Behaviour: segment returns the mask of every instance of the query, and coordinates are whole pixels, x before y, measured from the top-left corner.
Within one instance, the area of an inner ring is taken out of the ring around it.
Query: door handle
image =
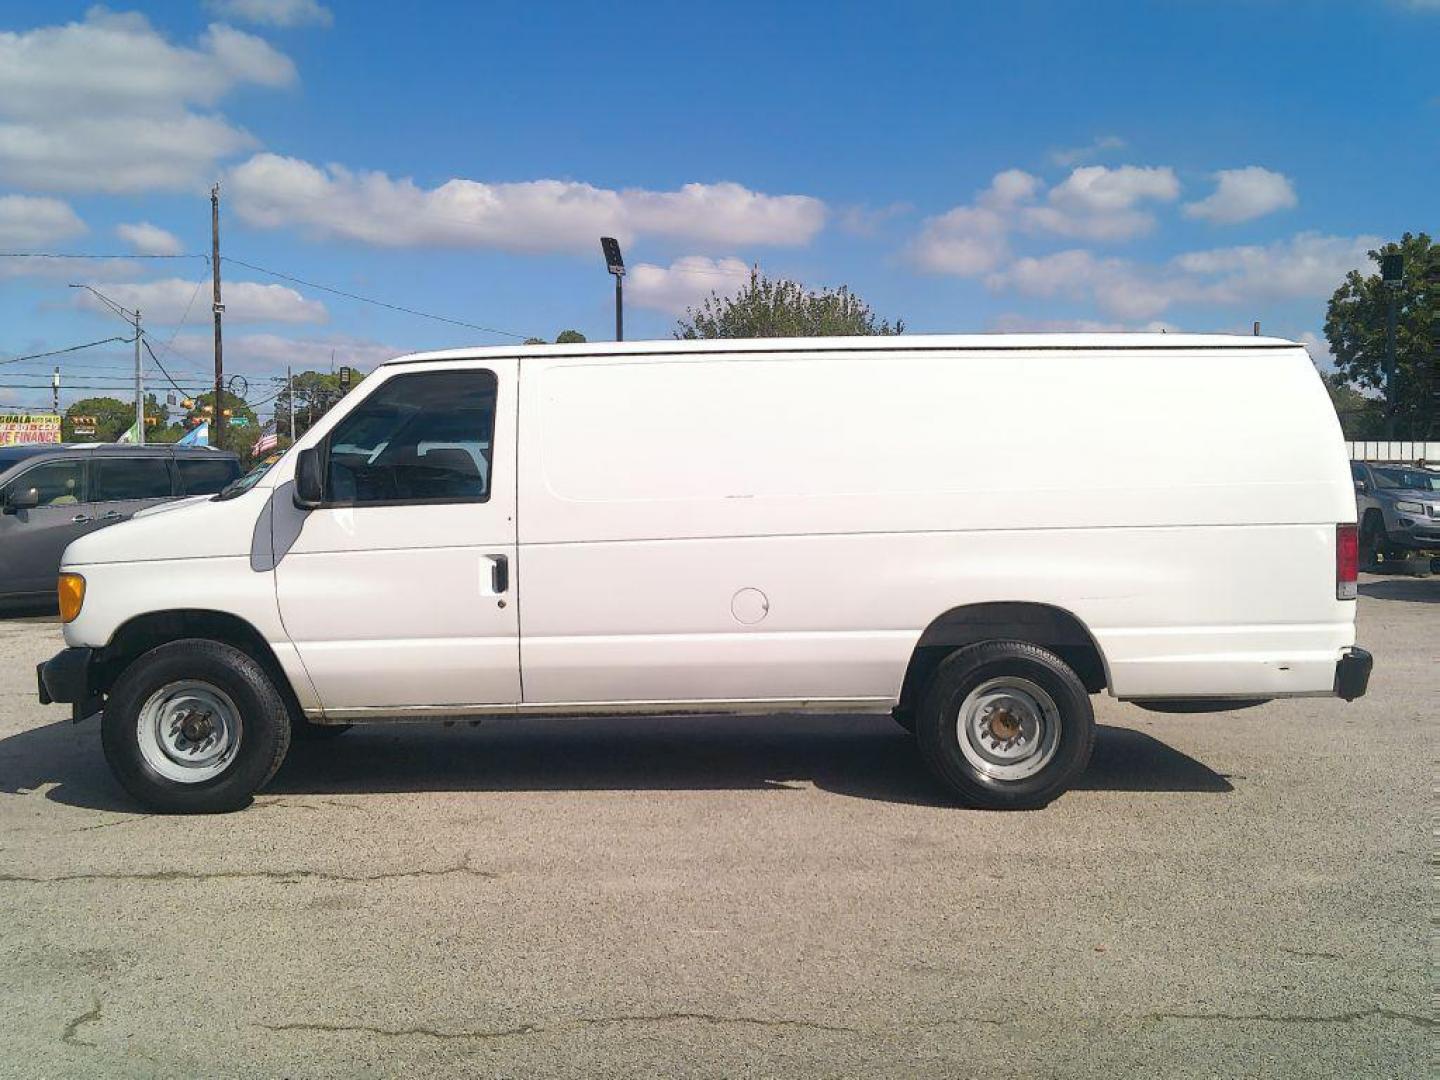
[[[99,520],[104,521],[114,521],[121,520],[125,516],[121,513],[116,511],[110,511],[101,515]]]
[[[492,590],[496,595],[507,593],[509,584],[508,559],[506,555],[491,555],[487,556],[491,561],[491,578]]]
[[[71,520],[73,524],[82,524],[89,523],[92,519],[88,515],[82,514],[74,515]]]

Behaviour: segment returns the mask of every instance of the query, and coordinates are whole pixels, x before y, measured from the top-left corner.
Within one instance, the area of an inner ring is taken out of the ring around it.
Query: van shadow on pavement
[[[1420,578],[1408,578],[1394,577],[1381,580],[1373,580],[1361,582],[1358,587],[1360,595],[1374,599],[1403,601],[1423,603],[1440,603],[1440,577]]]
[[[266,793],[294,795],[473,791],[692,790],[760,790],[808,782],[823,790],[858,798],[939,807],[953,804],[926,772],[912,741],[886,718],[851,716],[757,716],[671,719],[611,717],[576,720],[499,720],[475,728],[410,725],[360,727],[329,741],[296,743]],[[45,797],[71,806],[132,813],[137,807],[111,777],[101,755],[98,722],[91,720],[77,726],[63,720],[0,740],[0,794],[17,794],[52,784]],[[1142,732],[1102,724],[1089,770],[1074,787],[1081,790],[1227,793],[1234,788],[1209,767]]]

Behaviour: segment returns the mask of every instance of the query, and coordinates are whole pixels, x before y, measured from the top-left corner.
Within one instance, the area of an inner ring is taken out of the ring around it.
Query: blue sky
[[[218,0],[111,7],[11,1],[0,7],[0,251],[189,254],[208,251],[209,183],[222,182],[225,255],[297,278],[513,334],[549,337],[570,326],[601,339],[612,333],[612,291],[597,249],[602,232],[622,236],[628,264],[627,336],[666,337],[678,312],[710,289],[730,289],[751,264],[816,285],[845,284],[914,331],[1125,328],[1246,329],[1257,318],[1271,334],[1318,337],[1329,292],[1375,241],[1435,227],[1440,159],[1440,0],[1225,0],[1130,3],[629,5],[434,3],[406,7],[313,0]],[[211,362],[205,262],[180,258],[73,262],[0,258],[0,359],[91,341],[125,329],[65,285],[84,281],[145,312],[152,343],[182,386],[199,385]],[[351,363],[363,368],[402,350],[515,340],[376,307],[231,263],[225,266],[227,367],[259,385],[282,369]],[[113,346],[62,356],[62,404],[127,377],[127,351]],[[0,404],[46,403],[47,360],[0,366]]]

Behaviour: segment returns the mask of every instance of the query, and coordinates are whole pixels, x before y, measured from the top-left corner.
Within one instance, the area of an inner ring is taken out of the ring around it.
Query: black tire
[[[917,719],[917,740],[924,761],[937,778],[966,806],[997,811],[1041,808],[1064,792],[1089,763],[1095,736],[1094,716],[1087,690],[1072,669],[1054,654],[1038,646],[1018,641],[987,641],[959,649],[941,662],[928,686]],[[961,747],[957,723],[960,708],[970,692],[989,680],[1004,676],[1019,677],[1041,688],[1055,705],[1059,721],[1055,749],[1048,762],[1032,775],[1019,779],[995,779],[970,762]]]
[[[278,770],[288,750],[291,734],[290,719],[284,701],[261,665],[240,649],[208,639],[185,639],[154,648],[131,663],[115,683],[106,702],[102,720],[102,742],[106,759],[118,781],[139,803],[166,813],[215,813],[243,809]],[[241,720],[241,736],[233,757],[220,775],[195,784],[166,778],[146,761],[140,748],[137,730],[141,710],[154,693],[169,684],[192,679],[223,691],[235,705]]]
[[[1359,565],[1363,570],[1377,570],[1388,560],[1390,552],[1388,538],[1384,525],[1383,517],[1374,510],[1366,512],[1360,532],[1359,545]]]

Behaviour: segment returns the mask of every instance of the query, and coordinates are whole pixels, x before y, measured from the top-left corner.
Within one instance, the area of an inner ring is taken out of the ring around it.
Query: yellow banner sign
[[[61,439],[60,416],[55,414],[8,414],[0,413],[0,445],[11,445],[29,443],[59,443]]]

